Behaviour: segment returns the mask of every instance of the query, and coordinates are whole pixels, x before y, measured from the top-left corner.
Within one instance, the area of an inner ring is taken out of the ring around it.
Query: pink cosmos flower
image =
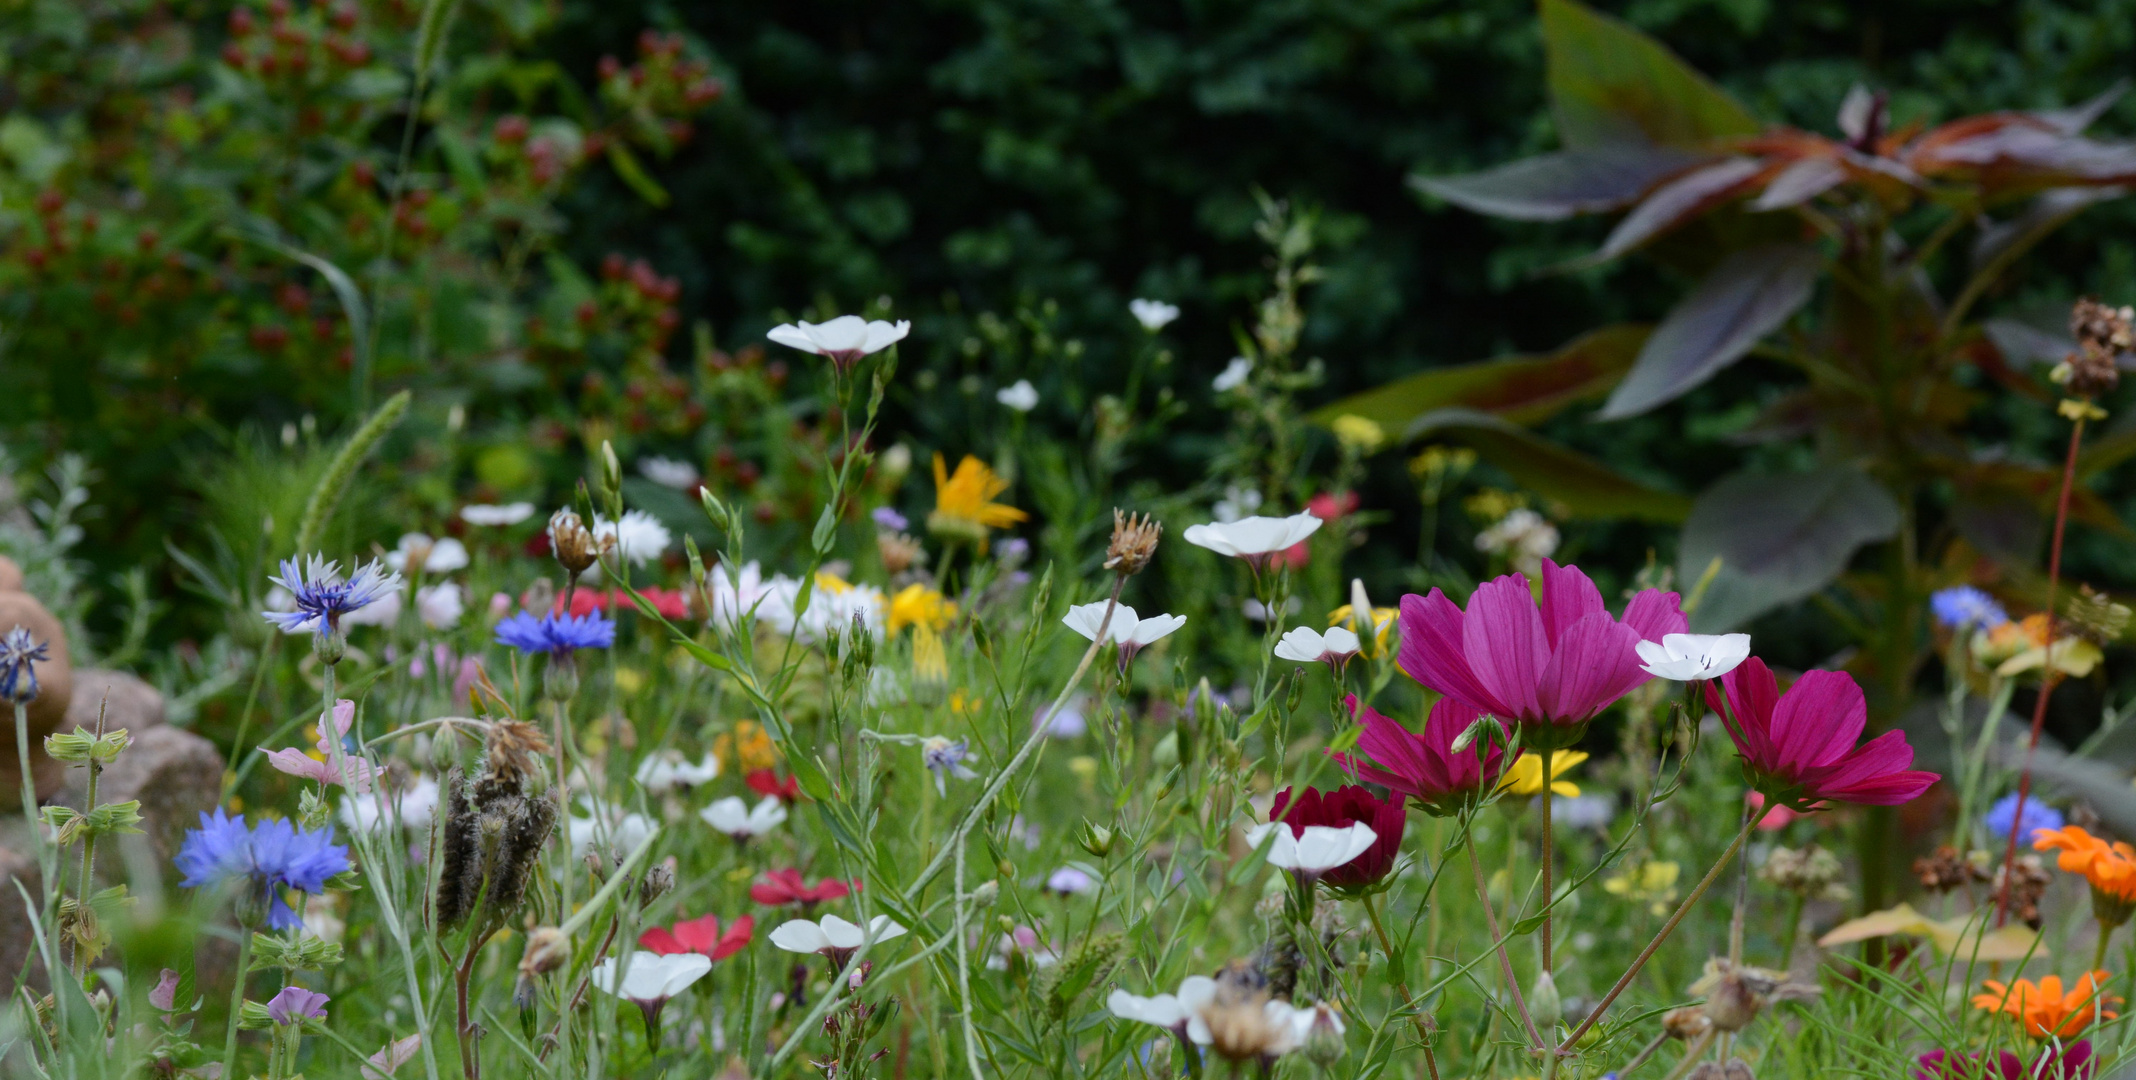
[[[1866,701],[1852,675],[1833,671],[1808,671],[1782,695],[1770,670],[1755,656],[1722,678],[1726,703],[1711,682],[1707,683],[1707,704],[1725,719],[1753,786],[1777,804],[1799,812],[1820,800],[1893,806],[1913,800],[1939,778],[1935,773],[1910,769],[1914,754],[1901,732],[1891,731],[1857,747],[1866,725]]]
[[[351,752],[344,755],[345,777],[337,775],[331,763],[332,749],[329,739],[345,736],[353,724],[354,704],[348,698],[336,701],[333,712],[332,737],[322,730],[316,742],[316,756],[298,748],[287,748],[271,751],[261,748],[274,768],[284,773],[324,784],[340,784],[358,793],[368,793],[371,785],[372,771],[368,764]]]
[[[1366,706],[1362,708],[1353,694],[1345,702],[1364,729],[1357,744],[1363,755],[1331,754],[1352,775],[1410,798],[1428,813],[1438,816],[1454,815],[1469,800],[1496,785],[1507,762],[1502,749],[1481,739],[1467,751],[1454,752],[1451,743],[1483,714],[1475,708],[1448,697],[1434,704],[1421,735],[1412,733],[1397,722]],[[1477,749],[1487,749],[1480,762]]]
[[[1688,629],[1677,593],[1648,589],[1631,599],[1621,620],[1610,616],[1596,587],[1582,571],[1544,559],[1541,571],[1541,603],[1539,609],[1524,575],[1513,572],[1477,587],[1464,613],[1437,589],[1425,596],[1405,595],[1401,601],[1399,667],[1422,685],[1523,729],[1528,748],[1560,749],[1576,743],[1590,720],[1626,693],[1649,679],[1636,652],[1637,643]]]

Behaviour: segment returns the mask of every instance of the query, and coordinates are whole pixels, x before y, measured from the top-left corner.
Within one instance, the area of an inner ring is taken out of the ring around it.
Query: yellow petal
[[[1580,793],[1578,786],[1568,781],[1557,780],[1552,783],[1551,789],[1555,794],[1567,797],[1577,797]]]

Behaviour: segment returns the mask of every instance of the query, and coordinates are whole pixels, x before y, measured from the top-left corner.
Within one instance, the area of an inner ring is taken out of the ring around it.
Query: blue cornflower
[[[2009,622],[2008,614],[1993,598],[1978,588],[1967,585],[1948,588],[1932,593],[1931,608],[1936,619],[1947,628],[1961,632],[1973,629],[1993,629]]]
[[[2030,841],[2036,832],[2043,830],[2057,830],[2065,826],[2065,817],[2060,813],[2033,796],[2025,798],[2020,839]],[[1983,825],[1996,837],[2010,836],[2017,813],[2018,794],[2013,792],[1998,800],[1982,817]]]
[[[233,819],[219,808],[212,815],[202,812],[200,829],[189,830],[174,863],[186,875],[180,884],[188,888],[215,885],[241,878],[268,904],[267,925],[277,929],[301,926],[301,919],[282,894],[291,889],[316,895],[322,893],[329,880],[350,868],[346,846],[333,844],[333,829],[302,830],[285,820],[269,821],[248,827],[242,814]]]
[[[264,617],[287,634],[310,632],[323,636],[338,632],[342,617],[398,592],[403,584],[400,573],[385,569],[376,561],[357,568],[351,576],[343,578],[337,563],[312,554],[301,565],[295,558],[281,561],[281,576],[269,579],[292,594],[295,610],[287,612],[262,612]]]
[[[538,618],[525,611],[499,622],[496,628],[496,641],[526,653],[567,654],[579,649],[611,647],[614,641],[615,623],[597,613],[574,617],[549,613]]]
[[[36,641],[27,627],[17,626],[0,639],[0,699],[24,704],[39,695],[40,689],[34,666],[49,659],[48,643]]]

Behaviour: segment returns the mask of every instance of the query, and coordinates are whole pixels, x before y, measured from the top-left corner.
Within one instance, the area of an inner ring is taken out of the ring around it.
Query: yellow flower
[[[852,591],[853,586],[838,575],[825,571],[819,571],[815,577],[815,587],[831,595],[839,595]]]
[[[1526,752],[1508,768],[1500,786],[1511,794],[1525,796],[1540,794],[1543,788],[1542,775],[1542,760],[1536,751]],[[1585,751],[1569,750],[1551,751],[1550,788],[1554,794],[1573,798],[1580,794],[1580,789],[1570,781],[1560,780],[1560,776],[1587,759],[1589,755]]]
[[[945,646],[940,635],[929,627],[922,625],[915,627],[913,638],[913,667],[915,680],[920,683],[938,685],[946,682],[948,675],[948,665]]]
[[[1676,885],[1680,875],[1680,865],[1673,861],[1648,861],[1637,869],[1606,879],[1603,884],[1606,893],[1634,900],[1648,902],[1650,911],[1657,916],[1668,913],[1668,904],[1676,898]]]
[[[2086,678],[2103,658],[2100,648],[2088,639],[2073,635],[2060,638],[2049,648],[2047,644],[2048,622],[2045,613],[2036,613],[2019,620],[1976,632],[1972,644],[1974,654],[1982,663],[1995,666],[1996,674],[2006,678],[2045,667],[2052,658],[2053,666],[2062,674],[2076,678]]]
[[[1391,633],[1398,622],[1399,612],[1397,608],[1369,607],[1372,629],[1370,643],[1361,651],[1368,659],[1377,658],[1387,650]],[[1359,628],[1351,624],[1356,609],[1354,604],[1345,604],[1331,611],[1328,617],[1329,627],[1345,626],[1355,630]]]
[[[1386,442],[1386,434],[1381,425],[1368,418],[1354,414],[1343,414],[1335,419],[1331,425],[1334,436],[1343,447],[1362,455],[1372,454]]]
[[[760,769],[772,768],[780,760],[780,753],[775,743],[756,721],[744,719],[736,722],[732,731],[719,734],[713,741],[713,753],[729,771],[743,774]]]
[[[971,694],[966,688],[960,687],[952,692],[946,704],[953,714],[960,715],[967,713],[977,714],[984,705],[984,700],[977,695]]]
[[[958,613],[956,604],[947,600],[939,590],[920,583],[914,583],[901,590],[891,598],[887,620],[887,631],[894,635],[907,626],[921,627],[938,632],[946,628]]]
[[[1004,528],[1028,519],[1028,514],[1021,509],[991,501],[1009,487],[1009,483],[974,456],[966,455],[959,463],[953,475],[946,471],[943,457],[938,452],[933,460],[937,494],[936,509],[929,515],[928,524],[931,532],[983,545],[990,529]]]

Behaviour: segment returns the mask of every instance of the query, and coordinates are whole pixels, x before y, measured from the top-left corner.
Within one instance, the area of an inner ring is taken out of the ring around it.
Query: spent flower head
[[[1114,527],[1104,567],[1124,577],[1141,572],[1153,558],[1161,538],[1163,526],[1155,522],[1146,514],[1139,517],[1127,514],[1116,507],[1114,514]]]
[[[29,629],[18,625],[0,637],[0,698],[20,705],[36,698],[41,691],[35,667],[49,658],[49,644],[36,640]]]

